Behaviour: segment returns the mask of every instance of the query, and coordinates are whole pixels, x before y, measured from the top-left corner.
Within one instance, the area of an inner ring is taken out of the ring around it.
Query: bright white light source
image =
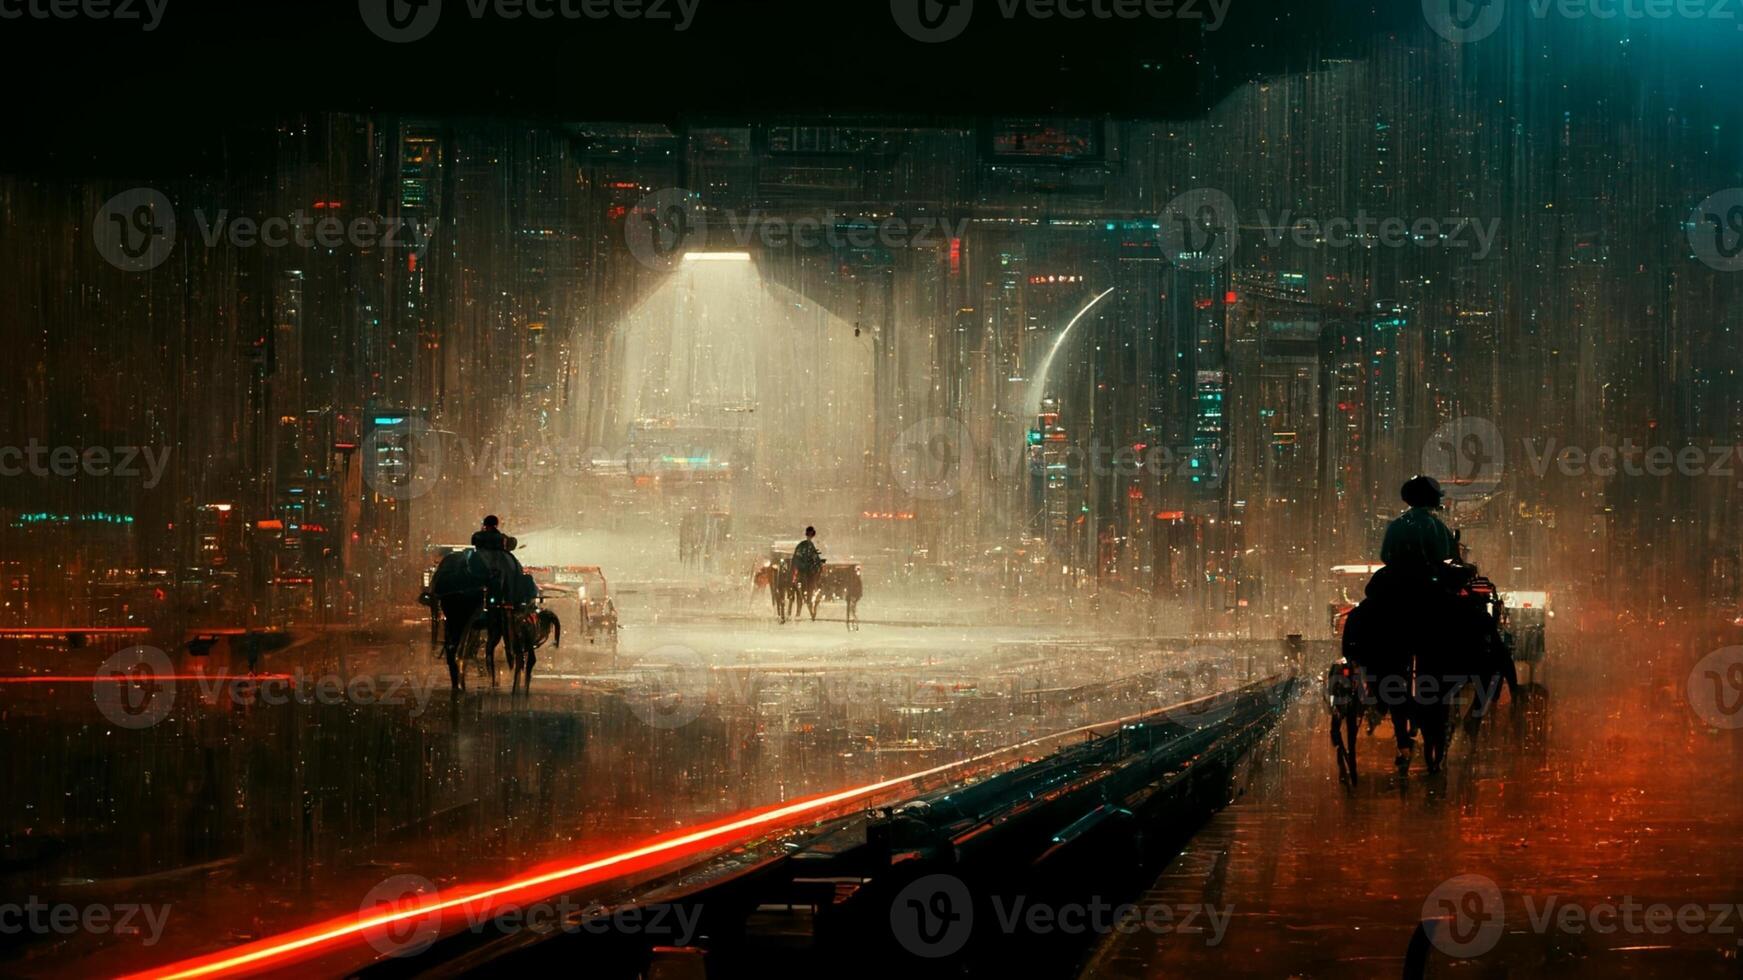
[[[686,252],[681,259],[685,262],[704,261],[748,262],[751,258],[748,252]]]

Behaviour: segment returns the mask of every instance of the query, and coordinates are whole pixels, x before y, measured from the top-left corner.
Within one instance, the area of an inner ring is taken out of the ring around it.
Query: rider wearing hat
[[[1389,523],[1379,551],[1383,567],[1372,576],[1366,588],[1366,597],[1379,601],[1372,612],[1363,615],[1378,617],[1368,635],[1397,637],[1394,641],[1371,645],[1360,655],[1365,668],[1380,676],[1409,677],[1412,660],[1418,648],[1433,646],[1452,613],[1447,596],[1448,576],[1445,561],[1458,558],[1458,541],[1434,512],[1440,509],[1444,494],[1437,480],[1420,474],[1405,482],[1400,494],[1410,509]],[[1389,705],[1398,752],[1397,765],[1407,767],[1414,744],[1407,703],[1394,699]]]
[[[472,535],[471,545],[489,573],[493,595],[504,595],[508,585],[514,581],[520,572],[519,562],[511,553],[516,547],[516,539],[503,533],[499,528],[500,521],[496,515],[489,515],[483,519],[481,528]]]
[[[1458,541],[1434,512],[1440,508],[1443,492],[1435,478],[1418,475],[1403,484],[1401,495],[1410,508],[1388,524],[1380,549],[1381,569],[1374,574],[1365,590],[1366,596],[1415,603],[1436,601],[1444,561],[1459,558]]]
[[[1388,566],[1401,564],[1435,566],[1446,560],[1459,558],[1457,544],[1451,533],[1434,512],[1441,508],[1444,493],[1438,481],[1429,476],[1417,475],[1407,481],[1401,489],[1401,496],[1410,508],[1388,525],[1381,547],[1380,560]]]
[[[484,551],[507,551],[507,537],[499,528],[500,521],[496,515],[489,515],[483,518],[481,528],[472,535],[471,544],[476,549]]]

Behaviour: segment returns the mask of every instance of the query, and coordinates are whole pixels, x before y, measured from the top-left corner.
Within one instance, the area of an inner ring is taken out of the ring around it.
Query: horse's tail
[[[562,627],[561,620],[554,611],[548,610],[541,610],[541,617],[547,617],[553,631],[553,644],[554,648],[560,648],[562,632]]]

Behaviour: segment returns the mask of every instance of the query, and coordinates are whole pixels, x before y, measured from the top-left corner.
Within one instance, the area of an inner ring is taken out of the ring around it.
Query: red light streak
[[[267,674],[155,674],[148,672],[137,673],[123,671],[104,675],[36,675],[0,677],[0,684],[94,683],[105,681],[138,682],[203,682],[292,680],[294,675],[281,673]]]
[[[957,770],[962,772],[1041,744],[1123,724],[1145,717],[1145,713],[1072,729],[918,772],[840,791],[750,810],[690,829],[652,837],[623,850],[589,857],[573,865],[554,865],[494,884],[454,886],[409,907],[369,914],[362,911],[221,951],[128,975],[122,980],[188,980],[199,977],[238,976],[299,962],[393,926],[437,916],[438,933],[442,932],[441,914],[466,908],[468,916],[484,917],[508,906],[540,899],[737,844],[805,822],[796,818],[830,819],[837,807]]]
[[[0,638],[13,638],[27,636],[52,636],[73,633],[92,635],[144,634],[150,632],[149,627],[62,627],[58,628],[38,627],[0,628]]]

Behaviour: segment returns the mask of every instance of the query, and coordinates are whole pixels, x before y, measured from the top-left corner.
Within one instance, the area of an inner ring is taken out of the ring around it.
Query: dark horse
[[[815,621],[821,597],[821,585],[826,565],[820,560],[817,565],[809,570],[803,569],[794,564],[793,568],[791,592],[792,608],[792,616],[795,620],[808,609],[811,621]]]
[[[1432,587],[1414,588],[1383,569],[1369,586],[1368,597],[1351,612],[1345,626],[1343,645],[1346,662],[1357,669],[1360,678],[1351,684],[1363,703],[1340,712],[1334,704],[1333,741],[1339,752],[1340,768],[1355,778],[1354,727],[1363,708],[1386,711],[1391,717],[1399,770],[1407,769],[1414,750],[1414,732],[1422,734],[1424,759],[1430,774],[1441,770],[1450,739],[1452,713],[1462,691],[1472,688],[1472,718],[1480,722],[1496,698],[1502,681],[1515,687],[1510,657],[1496,626],[1494,586],[1478,576],[1474,567],[1449,563],[1436,570]]]
[[[444,654],[450,675],[451,686],[456,691],[465,689],[464,672],[461,667],[462,648],[469,645],[481,618],[488,633],[485,661],[492,687],[496,687],[495,647],[503,642],[510,664],[514,666],[517,686],[523,665],[530,684],[531,656],[521,657],[520,631],[509,628],[519,609],[531,602],[530,596],[522,600],[525,587],[522,574],[517,571],[507,582],[500,582],[474,549],[465,549],[443,557],[432,576],[428,594],[440,607],[444,622]]]
[[[1333,712],[1332,740],[1338,755],[1340,770],[1352,783],[1357,777],[1355,737],[1360,717],[1368,716],[1370,733],[1383,715],[1389,715],[1397,748],[1400,768],[1407,766],[1414,751],[1415,722],[1409,705],[1414,666],[1409,641],[1399,642],[1408,625],[1389,613],[1387,603],[1369,598],[1352,610],[1345,621],[1342,642],[1343,660],[1333,667],[1327,683],[1329,701]]]
[[[785,556],[767,561],[759,567],[755,577],[755,584],[759,587],[766,584],[769,589],[771,601],[779,621],[783,623],[787,622],[789,601],[794,591],[794,576],[791,560]]]
[[[824,566],[817,590],[818,596],[824,600],[844,599],[846,608],[845,620],[848,630],[859,629],[858,605],[863,597],[864,590],[861,566],[857,563],[829,563]]]
[[[536,650],[554,637],[554,646],[560,647],[561,623],[555,612],[541,607],[539,590],[531,575],[522,573],[512,604],[504,617],[491,617],[488,621],[487,662],[493,662],[493,651],[499,641],[504,641],[507,657],[513,673],[511,691],[521,691],[524,677],[525,689],[529,692],[533,669],[537,661]],[[503,632],[502,624],[505,620],[512,625],[512,638]]]

